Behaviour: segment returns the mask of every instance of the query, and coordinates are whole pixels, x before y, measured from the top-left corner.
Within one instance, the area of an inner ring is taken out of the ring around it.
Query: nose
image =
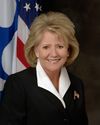
[[[51,55],[52,57],[56,57],[57,55],[57,51],[55,47],[51,49]]]

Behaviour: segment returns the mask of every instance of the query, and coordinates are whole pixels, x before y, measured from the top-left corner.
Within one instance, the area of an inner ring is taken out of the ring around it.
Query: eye
[[[46,45],[46,46],[41,47],[44,49],[48,49],[50,47]]]
[[[59,45],[59,46],[57,47],[61,49],[65,47],[63,45]]]

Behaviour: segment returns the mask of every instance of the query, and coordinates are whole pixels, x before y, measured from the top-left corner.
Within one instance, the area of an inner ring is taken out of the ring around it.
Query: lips
[[[60,61],[60,58],[55,58],[57,59],[49,59],[47,60],[51,63],[56,63]]]

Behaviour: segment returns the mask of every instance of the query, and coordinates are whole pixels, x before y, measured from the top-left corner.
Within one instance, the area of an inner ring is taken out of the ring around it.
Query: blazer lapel
[[[71,84],[68,90],[64,96],[64,98],[63,98],[65,102],[66,106],[66,109],[70,110],[74,108],[74,89],[72,83]]]

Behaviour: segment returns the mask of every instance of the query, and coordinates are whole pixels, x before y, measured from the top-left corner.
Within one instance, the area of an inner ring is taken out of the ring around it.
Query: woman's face
[[[69,57],[68,47],[68,43],[65,46],[65,42],[64,43],[63,39],[59,39],[58,35],[57,34],[46,31],[47,32],[44,32],[42,39],[37,47],[35,47],[35,53],[37,57],[40,61],[41,65],[46,72],[53,72],[57,71],[59,72],[61,68],[65,63],[67,59],[68,55]],[[67,42],[69,41],[66,41]]]

